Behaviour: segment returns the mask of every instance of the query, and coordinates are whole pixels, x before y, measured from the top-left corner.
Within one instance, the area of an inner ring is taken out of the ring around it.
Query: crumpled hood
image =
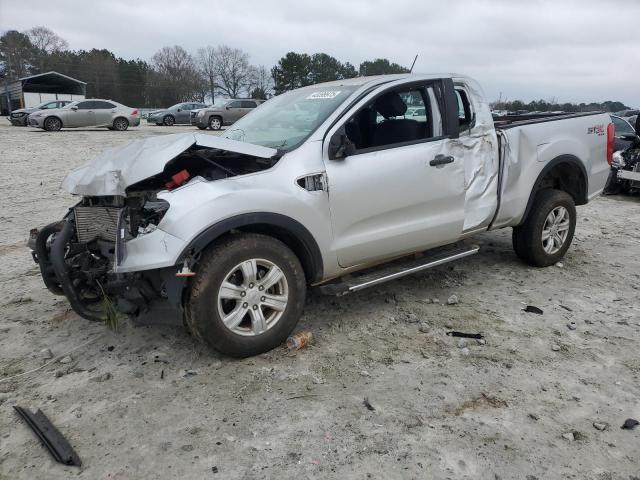
[[[126,196],[126,188],[148,178],[163,172],[165,165],[174,158],[194,145],[218,149],[267,159],[272,157],[277,153],[275,149],[206,134],[179,133],[137,140],[108,150],[89,162],[69,173],[62,182],[62,188],[72,194],[90,196]]]

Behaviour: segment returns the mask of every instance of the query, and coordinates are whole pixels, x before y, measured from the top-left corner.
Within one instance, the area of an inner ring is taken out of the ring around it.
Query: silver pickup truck
[[[483,231],[512,227],[514,251],[526,263],[543,268],[560,260],[571,244],[576,222],[576,206],[585,204],[601,192],[609,172],[615,134],[608,115],[597,112],[523,121],[506,120],[495,125],[479,86],[469,78],[456,75],[393,75],[352,79],[306,87],[277,96],[237,122],[221,136],[188,133],[147,138],[108,151],[66,176],[62,187],[80,198],[63,219],[31,232],[30,245],[47,287],[55,294],[65,295],[75,312],[90,320],[105,321],[105,303],[133,317],[149,315],[182,319],[195,336],[221,352],[233,356],[251,356],[276,347],[292,332],[303,310],[307,286],[318,286],[326,294],[342,295],[473,254],[479,250],[468,238]]]

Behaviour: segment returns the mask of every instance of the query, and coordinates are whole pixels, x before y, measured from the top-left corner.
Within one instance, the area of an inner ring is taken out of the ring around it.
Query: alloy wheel
[[[289,295],[288,283],[284,272],[273,262],[263,259],[251,259],[242,262],[229,271],[219,288],[217,298],[218,311],[224,325],[234,333],[245,336],[254,336],[259,335],[275,326],[281,319],[286,309]]]
[[[558,252],[563,246],[567,238],[570,226],[570,216],[568,210],[562,206],[558,206],[550,211],[546,218],[542,231],[542,236],[541,238],[544,250],[547,254],[552,255]]]

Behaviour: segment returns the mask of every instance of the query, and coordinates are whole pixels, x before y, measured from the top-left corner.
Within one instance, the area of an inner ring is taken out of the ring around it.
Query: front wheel
[[[168,126],[173,126],[175,122],[175,118],[171,115],[168,115],[163,118],[163,125]]]
[[[44,129],[44,130],[52,132],[53,131],[58,131],[62,128],[62,124],[61,120],[56,117],[50,117],[46,119],[45,120],[43,125]]]
[[[228,237],[206,249],[202,256],[195,276],[190,286],[189,296],[186,303],[185,320],[193,334],[216,350],[232,357],[247,357],[266,352],[283,343],[296,325],[303,311],[306,292],[306,281],[304,271],[298,258],[288,247],[278,240],[268,236],[256,234],[237,234]]]
[[[213,130],[220,130],[222,126],[222,121],[220,117],[214,116],[209,119],[209,128]]]
[[[536,194],[532,208],[523,224],[514,228],[512,237],[514,250],[518,256],[528,264],[538,267],[546,267],[554,264],[563,258],[571,243],[574,235],[576,223],[576,210],[573,198],[564,191],[545,189]]]

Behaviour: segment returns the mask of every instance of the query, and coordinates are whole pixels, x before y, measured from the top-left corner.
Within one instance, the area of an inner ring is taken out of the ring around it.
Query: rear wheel
[[[527,263],[533,266],[542,267],[553,265],[563,257],[571,244],[576,224],[576,210],[573,198],[564,191],[545,189],[536,194],[532,208],[523,224],[514,228],[512,237],[514,250],[519,257]]]
[[[43,126],[46,131],[59,131],[62,127],[62,123],[60,119],[56,117],[50,117],[44,120]]]
[[[191,285],[186,307],[186,323],[195,336],[220,352],[233,357],[247,357],[268,351],[283,343],[296,325],[302,313],[306,291],[306,281],[304,272],[299,260],[289,248],[278,240],[268,236],[255,234],[239,234],[230,236],[208,248],[202,255],[199,267]]]
[[[163,125],[168,126],[173,126],[175,123],[175,119],[172,115],[168,115],[163,118]]]
[[[125,131],[129,128],[129,123],[127,119],[120,117],[116,118],[113,122],[113,129],[117,130],[118,131]]]
[[[222,122],[221,118],[217,116],[214,116],[209,119],[209,128],[213,130],[220,130],[222,126]]]

